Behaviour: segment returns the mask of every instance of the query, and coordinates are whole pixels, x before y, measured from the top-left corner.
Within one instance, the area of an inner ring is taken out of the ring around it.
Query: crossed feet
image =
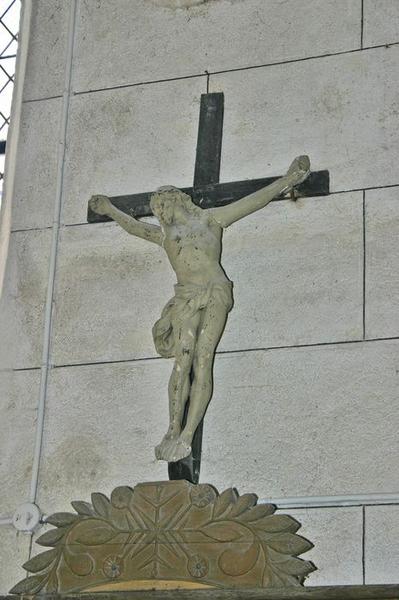
[[[175,462],[184,458],[191,454],[191,443],[187,441],[183,433],[179,435],[168,433],[164,437],[160,444],[155,449],[155,455],[158,460],[164,460],[168,462]]]

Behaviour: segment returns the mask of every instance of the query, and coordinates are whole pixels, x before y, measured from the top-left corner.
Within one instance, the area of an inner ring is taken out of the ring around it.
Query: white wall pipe
[[[57,169],[57,180],[51,244],[49,263],[49,271],[44,320],[43,348],[39,397],[37,413],[37,423],[30,492],[30,501],[35,504],[37,496],[38,482],[42,450],[48,375],[50,367],[50,351],[53,308],[53,299],[57,258],[61,211],[64,175],[64,162],[71,90],[72,66],[77,4],[77,0],[72,0],[70,7],[67,48],[66,60],[61,123],[59,139],[59,153]]]
[[[270,503],[275,505],[280,509],[285,509],[327,507],[363,506],[394,504],[399,504],[399,493],[387,493],[383,494],[373,493],[368,494],[358,494],[334,496],[310,496],[298,497],[276,498],[263,498],[258,501],[262,504]]]

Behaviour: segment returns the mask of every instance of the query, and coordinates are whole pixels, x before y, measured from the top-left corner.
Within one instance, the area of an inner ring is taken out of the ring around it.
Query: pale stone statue
[[[104,196],[92,196],[89,207],[96,213],[109,216],[129,233],[138,236],[163,247],[177,276],[174,297],[167,303],[153,329],[155,347],[161,356],[176,358],[168,387],[170,419],[168,431],[154,452],[158,459],[174,462],[190,455],[193,436],[205,413],[212,394],[213,380],[212,374],[215,351],[224,329],[227,316],[233,305],[232,286],[220,263],[222,246],[222,230],[238,220],[265,206],[275,197],[304,181],[309,174],[310,164],[308,156],[300,156],[293,161],[286,175],[268,186],[229,205],[205,210],[194,205],[190,197],[173,186],[162,187],[152,194],[150,204],[153,213],[159,221],[160,226],[140,221],[119,210]],[[187,399],[191,399],[186,424],[183,430],[181,424]]]

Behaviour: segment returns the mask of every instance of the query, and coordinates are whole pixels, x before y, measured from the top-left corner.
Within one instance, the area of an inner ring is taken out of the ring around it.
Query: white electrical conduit
[[[298,497],[276,498],[265,498],[259,499],[258,503],[263,504],[270,503],[275,505],[280,509],[293,509],[295,508],[306,509],[304,508],[358,506],[387,505],[392,504],[399,504],[399,493],[385,493],[380,494],[374,493],[368,494],[360,494],[333,496],[310,496]]]
[[[37,423],[30,492],[30,502],[35,503],[37,494],[41,454],[42,448],[48,373],[50,368],[50,349],[52,322],[53,300],[60,222],[64,173],[64,162],[70,98],[71,92],[71,84],[73,49],[75,33],[76,7],[77,0],[72,0],[70,7],[65,74],[61,123],[59,138],[59,153],[57,169],[57,177],[55,203],[52,232],[52,239],[49,263],[49,271],[44,321],[43,348],[39,397],[37,413]]]

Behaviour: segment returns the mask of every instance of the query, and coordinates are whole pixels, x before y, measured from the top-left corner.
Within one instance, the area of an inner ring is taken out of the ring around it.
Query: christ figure
[[[308,156],[299,156],[293,162],[285,175],[271,184],[227,206],[206,209],[202,209],[194,204],[189,196],[173,186],[163,186],[151,195],[150,206],[160,225],[156,225],[137,220],[116,208],[106,196],[96,195],[90,199],[90,208],[98,214],[109,216],[128,232],[163,247],[177,278],[174,297],[165,305],[159,320],[153,326],[153,336],[156,349],[162,357],[174,357],[174,364],[168,387],[170,424],[166,434],[155,450],[156,458],[170,462],[175,462],[189,455],[193,436],[205,413],[212,395],[213,383],[213,365],[216,348],[223,332],[228,314],[233,304],[232,283],[227,277],[221,265],[222,231],[238,220],[264,207],[274,198],[304,181],[310,172],[310,164]],[[182,423],[185,406],[189,399],[189,407],[185,427]]]

